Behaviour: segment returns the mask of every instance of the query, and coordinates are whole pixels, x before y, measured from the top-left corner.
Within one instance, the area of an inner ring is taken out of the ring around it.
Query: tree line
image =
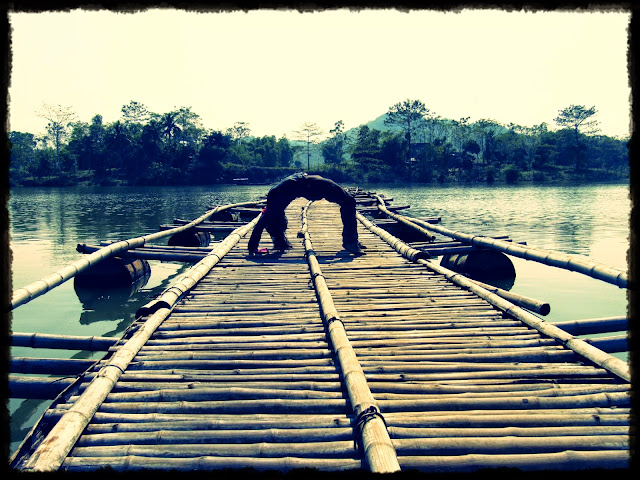
[[[313,123],[307,123],[293,135],[298,141],[273,136],[253,137],[248,123],[238,122],[224,131],[206,129],[192,107],[182,107],[163,114],[152,113],[141,103],[133,101],[121,108],[122,118],[106,124],[101,115],[96,115],[88,122],[79,121],[69,107],[44,105],[40,115],[47,120],[46,134],[38,136],[23,132],[10,131],[10,185],[167,185],[228,183],[241,176],[253,182],[270,183],[294,171],[311,170],[339,181],[374,182],[494,182],[588,180],[627,180],[629,172],[627,141],[599,134],[595,107],[572,105],[559,111],[554,121],[559,129],[551,130],[545,122],[530,128],[486,119],[470,122],[468,117],[457,120],[441,118],[419,100],[407,100],[390,106],[379,129],[371,123],[345,132],[343,121],[337,121],[323,141],[318,141],[324,132]],[[322,162],[310,167],[311,151],[321,154]]]

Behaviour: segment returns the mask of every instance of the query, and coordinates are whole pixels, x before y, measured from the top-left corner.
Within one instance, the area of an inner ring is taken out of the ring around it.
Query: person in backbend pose
[[[336,183],[317,175],[310,175],[303,173],[297,173],[284,179],[267,193],[267,204],[249,239],[248,248],[250,254],[256,253],[263,230],[266,229],[273,241],[275,250],[285,250],[293,248],[286,237],[287,220],[285,214],[286,207],[296,198],[303,197],[309,200],[318,200],[325,199],[340,206],[341,217],[343,225],[343,246],[346,250],[359,255],[363,254],[361,249],[365,247],[358,242],[355,199]]]

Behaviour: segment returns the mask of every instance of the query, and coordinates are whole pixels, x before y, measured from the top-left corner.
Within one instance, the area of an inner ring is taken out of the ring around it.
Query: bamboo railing
[[[190,229],[208,218],[215,213],[235,207],[255,204],[257,202],[243,202],[217,207],[208,211],[200,217],[187,224],[170,229],[143,236],[117,242],[104,247],[66,266],[47,276],[24,287],[19,288],[13,291],[12,297],[9,307],[10,311],[40,296],[72,278],[80,272],[85,270],[107,258],[130,249],[143,246],[147,243]]]
[[[385,205],[383,200],[376,195],[379,210],[394,219],[419,231],[425,230],[429,232],[438,233],[464,242],[473,246],[480,246],[493,249],[513,256],[580,273],[606,282],[622,288],[628,288],[628,277],[627,272],[606,265],[573,255],[569,255],[542,249],[516,244],[478,235],[473,235],[454,231],[440,225],[431,224],[420,220],[396,214],[389,210]]]

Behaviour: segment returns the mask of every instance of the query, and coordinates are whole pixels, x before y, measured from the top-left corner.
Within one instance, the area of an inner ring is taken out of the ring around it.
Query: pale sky
[[[46,121],[36,115],[44,103],[72,107],[80,120],[88,122],[98,113],[108,122],[120,119],[122,106],[134,99],[158,114],[185,106],[200,115],[204,128],[224,130],[238,121],[248,122],[253,135],[292,136],[305,122],[314,122],[327,133],[341,119],[347,130],[377,118],[392,105],[408,98],[421,100],[436,114],[453,120],[469,116],[472,122],[484,118],[531,127],[546,121],[552,128],[559,110],[572,104],[596,107],[602,133],[622,137],[630,133],[630,90],[627,69],[628,12],[509,12],[498,10],[465,10],[460,13],[431,11],[361,10],[339,10],[304,13],[284,10],[216,13],[158,9],[129,14],[104,11],[9,13],[12,30],[12,65],[9,92],[9,130],[43,133]]]

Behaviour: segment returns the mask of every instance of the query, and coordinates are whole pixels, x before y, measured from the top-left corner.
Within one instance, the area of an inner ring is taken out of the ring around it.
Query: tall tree
[[[491,148],[492,142],[495,136],[502,128],[499,123],[492,119],[480,119],[473,124],[472,131],[476,136],[476,140],[480,147],[480,155],[482,159],[482,163],[485,164],[491,160]]]
[[[334,128],[330,130],[332,137],[325,141],[322,145],[322,154],[326,163],[333,164],[340,164],[344,161],[345,148],[347,144],[346,137],[344,133],[344,124],[342,120],[335,123]]]
[[[354,140],[351,146],[350,151],[352,159],[357,162],[362,166],[378,161],[380,157],[380,141],[381,131],[376,129],[371,129],[366,125],[361,125],[358,129]]]
[[[150,118],[150,113],[145,105],[136,101],[130,101],[130,104],[125,105],[121,108],[122,116],[125,122],[139,123],[142,124],[146,123]]]
[[[226,130],[226,134],[232,138],[232,139],[240,142],[251,134],[251,130],[248,123],[239,121],[234,123],[233,127],[231,127]]]
[[[33,134],[14,131],[9,133],[10,149],[10,172],[11,180],[20,180],[35,170],[35,155],[36,141]]]
[[[581,131],[586,134],[595,133],[598,131],[598,120],[588,120],[598,112],[593,105],[590,109],[580,105],[571,105],[559,111],[559,115],[554,120],[561,128],[571,128],[577,136],[578,132]]]
[[[310,145],[316,141],[316,137],[322,134],[324,132],[314,123],[310,122],[306,122],[300,130],[294,132],[297,139],[302,140],[306,140],[307,144],[307,170],[311,169],[310,168]]]
[[[387,115],[384,121],[385,125],[394,125],[402,127],[404,130],[408,145],[407,162],[411,155],[411,137],[414,130],[424,121],[425,117],[431,113],[422,101],[418,100],[412,100],[408,99],[403,102],[397,103],[389,108]]]
[[[128,161],[131,156],[131,140],[126,133],[123,123],[118,121],[108,125],[105,134],[105,148],[111,160],[110,161],[111,166],[121,169],[130,166]]]
[[[46,127],[49,141],[53,143],[56,153],[54,166],[56,171],[60,171],[60,149],[68,135],[70,128],[76,117],[76,115],[70,107],[66,107],[59,105],[52,106],[45,103],[37,115],[45,119],[48,123]]]
[[[584,155],[583,146],[580,141],[580,133],[591,134],[598,132],[598,120],[590,120],[597,112],[594,106],[587,108],[582,105],[571,105],[559,111],[559,115],[554,120],[561,128],[570,129],[574,132],[574,141],[575,169],[578,170],[582,167],[582,159]]]
[[[286,136],[281,137],[276,144],[276,148],[278,160],[278,164],[281,166],[288,167],[291,163],[293,159],[293,150]]]

